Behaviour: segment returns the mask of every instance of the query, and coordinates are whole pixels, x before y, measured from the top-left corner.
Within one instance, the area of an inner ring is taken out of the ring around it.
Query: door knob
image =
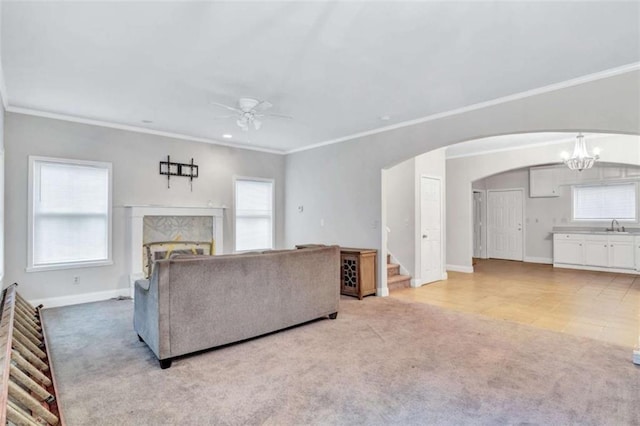
[[[428,238],[429,237],[425,234],[423,234],[422,237],[424,239]]]

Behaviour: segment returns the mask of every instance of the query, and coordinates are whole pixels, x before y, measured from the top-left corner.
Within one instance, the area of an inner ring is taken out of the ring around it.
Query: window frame
[[[599,183],[572,185],[571,188],[571,222],[581,223],[596,222],[608,223],[615,219],[616,220],[621,223],[634,224],[638,224],[640,220],[638,213],[638,204],[639,200],[638,181],[617,181],[615,182]],[[633,183],[635,195],[635,207],[634,211],[635,217],[634,219],[603,218],[597,219],[580,219],[575,217],[575,192],[577,188],[594,187],[600,187],[624,185],[629,185]]]
[[[275,183],[275,179],[271,178],[264,178],[245,176],[233,176],[233,231],[234,253],[238,253],[249,252],[259,250],[272,250],[276,247],[275,240],[276,209]],[[256,248],[244,250],[238,250],[237,247],[237,209],[237,185],[238,181],[268,182],[271,183],[271,196],[272,200],[271,217],[271,247],[267,248]]]
[[[113,264],[112,245],[112,233],[113,209],[112,200],[113,182],[112,163],[105,162],[37,156],[28,156],[29,163],[28,168],[28,214],[27,263],[26,272],[33,272],[105,266]],[[33,251],[35,246],[34,241],[35,235],[34,228],[35,224],[34,211],[35,181],[34,181],[36,162],[45,163],[55,163],[74,166],[86,166],[106,169],[108,174],[108,196],[107,219],[107,259],[84,261],[73,261],[57,263],[34,265],[34,255]]]

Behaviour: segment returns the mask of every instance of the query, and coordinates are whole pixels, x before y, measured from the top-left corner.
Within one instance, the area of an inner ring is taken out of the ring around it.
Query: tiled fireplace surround
[[[127,206],[127,257],[129,261],[129,276],[131,297],[134,297],[134,284],[136,280],[144,277],[143,266],[143,244],[160,240],[172,240],[180,237],[184,240],[215,240],[216,254],[221,254],[223,249],[223,221],[224,209],[220,208],[200,207],[139,206]],[[189,230],[187,235],[176,235],[176,226],[183,226],[196,223],[203,229],[195,229]],[[146,220],[146,236],[145,233],[145,217],[151,220]],[[201,219],[210,217],[210,221]]]

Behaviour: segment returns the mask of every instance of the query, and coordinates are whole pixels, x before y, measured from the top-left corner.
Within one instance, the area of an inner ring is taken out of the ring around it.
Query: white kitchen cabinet
[[[580,265],[584,264],[583,238],[574,234],[554,234],[554,263]]]
[[[619,237],[609,237],[609,267],[624,269],[635,269],[634,240],[632,236],[621,236]]]
[[[584,264],[594,266],[605,267],[609,267],[609,249],[608,238],[607,236],[591,235],[587,235],[585,238],[585,250]]]
[[[578,269],[607,270],[622,272],[640,270],[640,236],[636,237],[629,235],[609,235],[583,234],[554,234],[554,254],[553,261],[555,266],[577,267]]]
[[[557,169],[554,167],[533,167],[529,169],[529,180],[530,178],[529,186],[530,192],[529,196],[532,198],[537,197],[559,197],[560,193],[557,178]]]

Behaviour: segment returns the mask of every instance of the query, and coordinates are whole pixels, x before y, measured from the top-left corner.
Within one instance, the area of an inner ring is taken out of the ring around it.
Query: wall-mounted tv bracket
[[[159,165],[159,171],[160,175],[167,175],[167,187],[170,188],[170,180],[171,176],[177,176],[188,177],[190,182],[191,192],[193,189],[193,179],[198,177],[198,165],[195,165],[193,158],[192,158],[190,163],[176,163],[170,161],[170,155],[167,156],[167,161],[161,161]]]

